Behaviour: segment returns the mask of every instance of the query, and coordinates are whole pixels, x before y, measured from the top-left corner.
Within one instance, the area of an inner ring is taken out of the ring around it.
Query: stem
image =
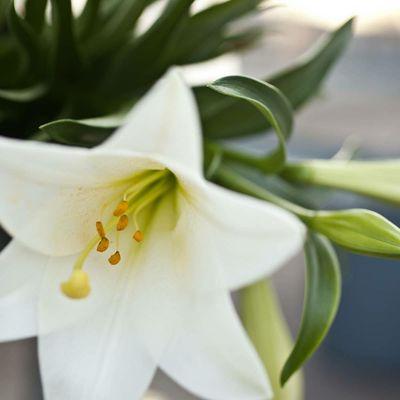
[[[207,140],[205,143],[205,147],[206,151],[211,151],[215,154],[218,154],[226,160],[234,162],[250,167],[255,168],[260,171],[264,173],[271,173],[276,172],[278,164],[283,161],[280,153],[273,152],[265,155],[256,155],[231,148],[227,148],[222,146],[217,143]]]
[[[225,165],[221,165],[214,175],[214,179],[226,187],[233,190],[270,202],[291,212],[298,216],[303,222],[308,223],[315,216],[315,212],[313,210],[307,209],[284,199],[272,193],[236,172],[231,168]]]

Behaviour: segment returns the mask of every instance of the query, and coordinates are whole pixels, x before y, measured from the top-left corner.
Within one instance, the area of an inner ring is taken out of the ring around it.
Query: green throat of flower
[[[61,290],[67,296],[73,299],[79,299],[87,297],[91,289],[88,273],[84,271],[84,264],[88,257],[95,248],[97,252],[104,253],[110,248],[110,235],[115,236],[115,247],[112,253],[108,258],[108,263],[112,266],[118,265],[121,260],[121,254],[119,248],[119,240],[121,234],[130,234],[133,243],[139,243],[143,241],[145,237],[145,230],[140,228],[139,223],[139,217],[144,211],[154,205],[164,196],[176,187],[176,177],[167,169],[161,170],[150,170],[139,172],[128,178],[112,183],[117,188],[122,186],[125,188],[123,193],[120,192],[105,203],[100,211],[101,219],[95,222],[95,228],[97,233],[89,242],[78,257],[74,265],[72,273],[68,281],[61,284]],[[104,211],[114,204],[117,204],[104,223],[102,222]]]

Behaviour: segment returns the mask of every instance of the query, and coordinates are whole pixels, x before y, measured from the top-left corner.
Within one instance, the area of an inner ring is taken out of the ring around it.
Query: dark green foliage
[[[142,34],[136,33],[137,21],[155,0],[88,0],[80,15],[73,15],[70,0],[25,0],[22,9],[15,10],[14,0],[0,0],[0,131],[6,135],[23,138],[33,137],[42,125],[58,119],[80,119],[97,117],[128,109],[171,65],[192,63],[206,60],[251,44],[258,38],[256,32],[244,30],[236,35],[230,35],[228,29],[230,24],[257,8],[260,0],[228,0],[217,7],[211,7],[195,15],[189,11],[194,0],[169,0],[159,18]],[[202,35],[216,37],[206,44]],[[51,6],[50,18],[46,18],[46,9]],[[59,137],[52,127],[53,139]],[[104,139],[105,130],[96,137]]]

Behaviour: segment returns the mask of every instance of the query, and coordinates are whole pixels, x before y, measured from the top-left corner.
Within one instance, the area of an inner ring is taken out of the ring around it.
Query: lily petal
[[[20,288],[7,296],[0,299],[0,342],[24,339],[37,335],[37,316],[38,286],[33,283],[29,283],[24,285]]]
[[[148,157],[129,152],[121,152],[117,154],[113,151],[95,153],[80,149],[0,138],[0,184],[3,192],[0,198],[0,222],[7,231],[27,247],[48,255],[62,256],[76,253],[81,250],[96,232],[94,225],[104,204],[124,187],[112,187],[112,182],[128,177],[140,170],[165,168],[163,164]],[[21,162],[22,158],[30,162]]]
[[[8,295],[19,289],[20,287],[29,283],[39,284],[48,261],[48,257],[42,255],[31,250],[24,246],[16,240],[12,240],[0,253],[0,296],[3,297]]]
[[[219,257],[224,269],[227,286],[231,289],[236,289],[245,286],[271,274],[301,250],[305,234],[305,229],[303,225],[296,217],[282,209],[271,204],[209,184],[199,207],[210,223],[210,233],[219,251]]]
[[[107,288],[113,295],[96,311],[88,312],[85,319],[79,307],[86,307],[85,301],[67,301],[60,310],[61,300],[52,295],[49,302],[58,301],[55,307],[50,307],[48,299],[44,299],[40,307],[40,328],[39,353],[45,394],[46,398],[56,398],[60,400],[107,400],[113,398],[121,400],[140,399],[148,386],[161,356],[181,321],[181,307],[188,307],[182,300],[180,288],[183,282],[177,278],[182,271],[174,269],[171,259],[175,247],[171,242],[169,234],[171,213],[159,212],[160,217],[153,219],[157,222],[152,226],[151,233],[142,244],[137,244],[126,263],[119,269],[116,285]],[[89,275],[93,276],[92,295],[107,296],[107,291],[99,285],[110,278],[110,274],[102,273],[97,262],[95,269],[88,266]],[[79,313],[76,323],[56,332],[44,333],[52,330],[56,313],[62,316],[56,318],[61,321],[64,316],[71,321],[69,314]],[[126,246],[121,243],[121,252],[126,255]],[[44,286],[51,284],[45,280]],[[95,260],[89,264],[96,264]]]
[[[112,137],[99,148],[105,148],[129,149],[137,152],[161,155],[167,159],[172,160],[189,168],[198,174],[202,174],[202,150],[201,127],[196,102],[190,88],[185,83],[179,71],[175,68],[170,70],[131,111],[124,126],[114,133]]]
[[[180,334],[167,350],[161,361],[160,365],[163,370],[181,385],[199,397],[211,400],[261,400],[271,399],[272,395],[266,372],[242,327],[235,312],[229,296],[221,291],[200,300],[186,317],[185,325]]]
[[[42,379],[45,398],[61,400],[103,400],[116,399],[121,400],[140,399],[149,385],[156,370],[156,363],[150,356],[145,347],[132,329],[130,324],[126,323],[124,313],[126,304],[116,309],[115,305],[77,324],[61,331],[39,336],[39,355]]]

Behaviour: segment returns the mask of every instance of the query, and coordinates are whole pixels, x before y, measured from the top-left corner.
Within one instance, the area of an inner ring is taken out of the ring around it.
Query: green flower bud
[[[325,186],[350,191],[399,205],[400,205],[400,160],[374,161],[351,161],[329,160],[311,160],[303,162],[289,165],[283,171],[282,176],[286,179],[292,181],[309,184]]]
[[[307,221],[309,227],[323,234],[337,244],[351,251],[373,256],[380,256],[394,258],[400,258],[400,229],[382,216],[372,211],[361,209],[350,209],[352,210],[334,211],[325,211],[317,213]]]

